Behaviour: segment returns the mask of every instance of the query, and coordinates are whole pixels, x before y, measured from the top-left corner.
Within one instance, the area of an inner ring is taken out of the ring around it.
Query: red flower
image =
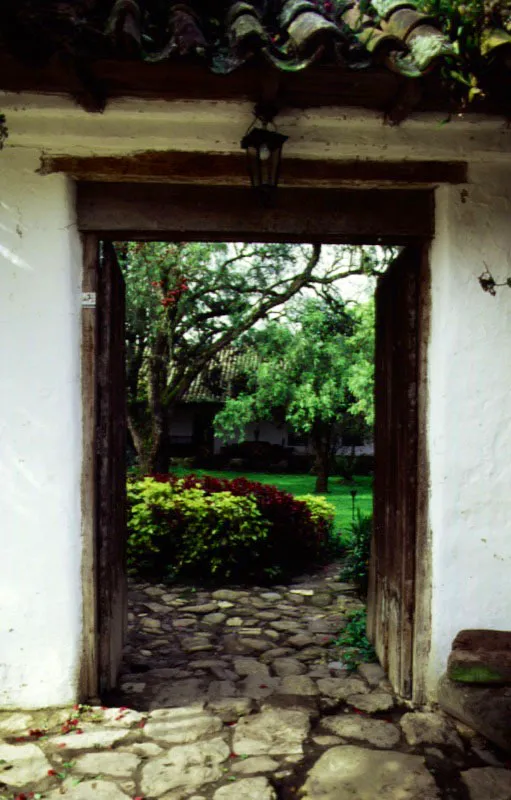
[[[56,771],[53,769],[49,769],[47,773],[48,776],[52,777],[57,775]]]

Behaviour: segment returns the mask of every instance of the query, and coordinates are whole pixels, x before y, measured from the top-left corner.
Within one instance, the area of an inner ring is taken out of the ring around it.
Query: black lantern
[[[248,169],[252,187],[258,191],[266,202],[270,200],[278,184],[281,158],[283,144],[287,141],[288,137],[273,130],[269,130],[267,120],[259,119],[261,126],[253,125],[241,141],[241,147],[246,150],[247,154]]]

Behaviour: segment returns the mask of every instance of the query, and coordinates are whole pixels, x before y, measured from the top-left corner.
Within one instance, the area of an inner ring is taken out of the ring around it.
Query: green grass
[[[347,533],[352,521],[352,503],[351,490],[356,490],[355,509],[360,509],[361,514],[371,514],[373,501],[372,478],[364,476],[355,476],[354,481],[349,484],[341,483],[341,479],[337,475],[329,478],[329,492],[323,495],[335,508],[335,520],[336,528],[342,535]],[[206,470],[189,470],[182,468],[177,468],[172,471],[180,476],[191,473],[229,479],[243,477],[253,481],[274,485],[279,489],[294,495],[313,494],[316,479],[314,475],[302,474],[297,475],[289,474],[277,474]]]

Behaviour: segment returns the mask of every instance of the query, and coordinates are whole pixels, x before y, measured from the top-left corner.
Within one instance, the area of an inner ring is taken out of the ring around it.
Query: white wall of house
[[[1,109],[7,116],[10,143],[0,154],[0,530],[2,577],[0,584],[0,707],[30,707],[63,704],[75,699],[81,635],[81,554],[80,247],[74,220],[72,184],[63,177],[37,175],[42,150],[56,154],[124,154],[153,149],[239,151],[239,141],[251,119],[251,106],[240,103],[165,103],[125,100],[113,102],[103,115],[90,115],[76,107],[70,99],[0,94]],[[437,234],[432,249],[432,313],[429,352],[428,447],[430,466],[429,517],[432,545],[432,642],[428,675],[431,696],[445,665],[453,636],[464,626],[511,628],[511,517],[508,500],[511,475],[511,436],[509,390],[511,371],[511,291],[504,287],[495,299],[483,293],[476,282],[486,263],[500,280],[511,275],[511,130],[498,119],[455,118],[449,125],[438,125],[442,117],[433,115],[410,120],[398,128],[383,127],[380,115],[330,109],[284,112],[280,130],[290,136],[287,154],[310,158],[465,158],[472,164],[468,186],[437,189]]]
[[[511,163],[506,166],[489,163],[471,168],[467,188],[442,187],[436,191],[436,236],[432,249],[432,306],[429,351],[429,408],[430,520],[432,543],[432,642],[429,673],[430,690],[433,695],[437,679],[445,666],[453,637],[463,628],[491,628],[511,630],[511,402],[511,289],[503,287],[494,298],[480,289],[477,279],[487,265],[498,281],[511,277]]]
[[[1,564],[0,595],[0,707],[27,708],[65,704],[75,699],[81,630],[81,576],[80,489],[81,467],[80,320],[80,284],[81,252],[74,219],[73,185],[62,176],[43,179],[36,174],[39,154],[28,151],[5,150],[0,155],[0,542]]]

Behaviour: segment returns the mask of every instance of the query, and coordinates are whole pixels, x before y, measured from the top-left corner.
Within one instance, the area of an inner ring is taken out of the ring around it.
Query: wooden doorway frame
[[[427,509],[428,466],[425,448],[427,320],[429,316],[429,285],[427,274],[429,244],[434,234],[434,196],[431,187],[407,189],[371,188],[284,188],[279,190],[277,204],[271,209],[262,208],[248,189],[238,187],[101,182],[85,181],[77,184],[77,218],[83,241],[84,264],[82,289],[85,299],[96,291],[97,277],[94,272],[93,257],[100,239],[123,240],[181,240],[297,242],[336,244],[375,244],[414,245],[422,248],[424,268],[421,337],[418,437],[420,478],[417,496],[416,564],[415,605],[416,613],[415,630],[421,630],[413,645],[414,677],[412,699],[419,704],[424,698],[423,686],[429,650],[429,599],[430,575]],[[96,450],[95,341],[92,307],[84,303],[82,315],[83,467],[82,475],[83,597],[83,647],[80,692],[82,699],[98,698],[98,680],[97,503],[94,464]]]

